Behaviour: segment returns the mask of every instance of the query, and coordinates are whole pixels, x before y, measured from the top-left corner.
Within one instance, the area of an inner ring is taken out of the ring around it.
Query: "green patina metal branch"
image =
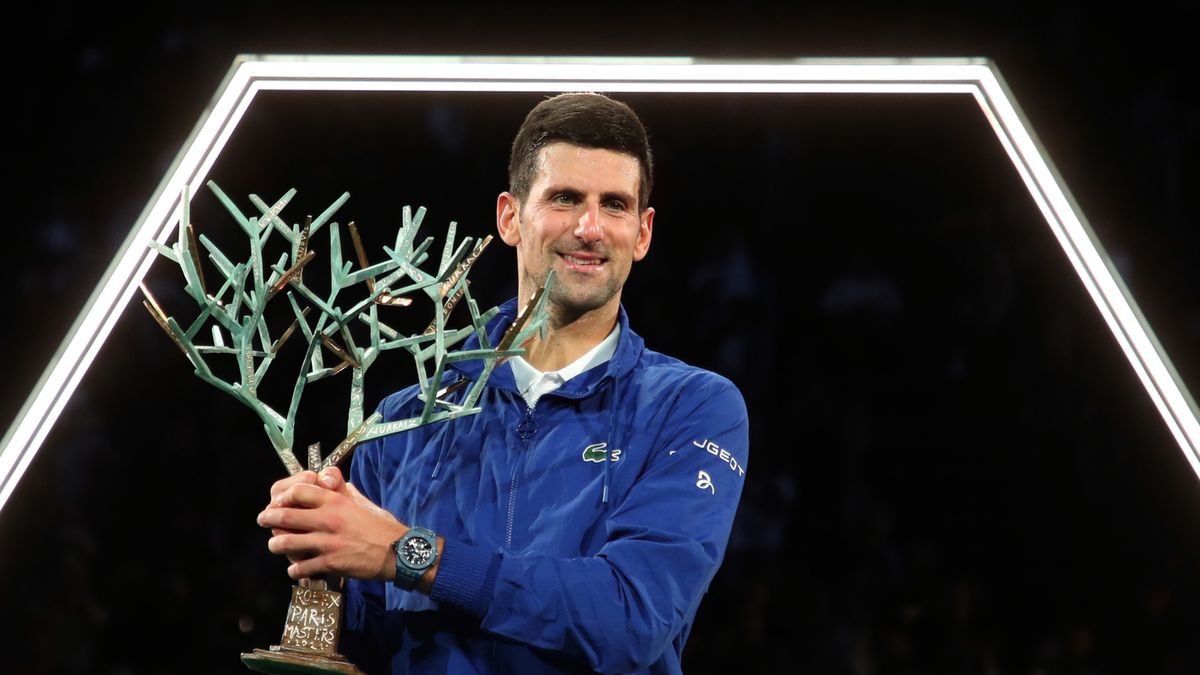
[[[385,261],[370,265],[353,221],[348,226],[357,261],[344,260],[340,226],[330,220],[350,196],[345,192],[317,217],[289,226],[279,215],[296,193],[293,188],[271,206],[250,194],[259,215],[249,217],[212,181],[207,184],[249,239],[249,259],[234,264],[208,237],[194,235],[186,191],[177,241],[169,247],[153,242],[150,247],[179,266],[185,281],[184,292],[198,304],[201,312],[185,329],[165,312],[143,284],[144,306],[194,366],[196,376],[236,398],[258,415],[274,448],[290,475],[303,470],[294,453],[294,432],[301,399],[307,385],[351,369],[347,437],[323,460],[317,445],[309,446],[308,466],[315,471],[336,464],[362,441],[480,412],[476,404],[492,371],[506,359],[524,352],[519,347],[543,327],[547,318],[545,289],[539,289],[496,345],[490,344],[485,325],[499,311],[495,307],[481,313],[469,290],[468,273],[492,237],[477,241],[467,236],[455,247],[456,223],[451,221],[435,271],[421,269],[429,261],[433,236],[414,246],[426,209],[405,207],[393,247],[384,247]],[[409,419],[382,422],[378,412],[364,418],[364,376],[383,351],[405,349],[416,361],[422,413]],[[282,414],[259,397],[259,389],[277,354],[298,330],[307,345],[286,412]],[[433,317],[424,331],[406,336],[379,319],[379,306],[409,307],[422,292],[432,301]],[[307,266],[319,255],[309,246],[315,234],[328,224],[330,291],[323,297],[303,281]],[[268,303],[285,290],[294,321],[274,340],[264,316]],[[484,361],[483,375],[474,381],[461,380],[443,388],[446,364],[475,359]],[[227,382],[212,371],[209,358],[235,357],[239,376]],[[447,328],[449,314],[464,300],[470,313],[470,324],[457,329]],[[201,246],[221,278],[216,293],[211,294],[201,261]],[[286,249],[274,263],[267,263],[265,248],[275,233],[285,239]],[[479,345],[471,350],[450,350],[473,334]],[[369,337],[360,344],[350,327],[366,325]],[[458,403],[447,400],[451,392],[470,386]],[[366,294],[346,304],[344,297],[365,288]],[[212,344],[196,342],[207,325]],[[325,366],[325,351],[338,360],[334,366]]]

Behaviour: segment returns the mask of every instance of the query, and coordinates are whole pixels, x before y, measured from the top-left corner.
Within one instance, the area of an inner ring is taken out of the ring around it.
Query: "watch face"
[[[413,537],[404,542],[401,553],[406,563],[413,567],[420,567],[428,564],[433,558],[435,551],[434,547],[427,541],[421,538]]]

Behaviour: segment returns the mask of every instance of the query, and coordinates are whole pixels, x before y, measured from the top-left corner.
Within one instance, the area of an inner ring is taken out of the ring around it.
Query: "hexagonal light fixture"
[[[181,194],[196,192],[250,105],[260,91],[530,92],[593,91],[617,92],[710,93],[969,94],[974,97],[1070,262],[1190,464],[1200,477],[1200,427],[1196,405],[1032,130],[994,64],[985,59],[805,59],[777,62],[724,62],[685,58],[491,58],[451,57],[239,56],[44,372],[0,444],[0,506],[1,510],[156,256],[147,245],[152,238],[164,244],[182,214]]]

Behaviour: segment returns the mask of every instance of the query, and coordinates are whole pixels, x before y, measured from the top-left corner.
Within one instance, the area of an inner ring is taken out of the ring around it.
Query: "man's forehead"
[[[579,167],[568,167],[563,162],[553,163],[547,162],[547,157],[552,154],[558,158],[569,158],[594,153],[593,157],[610,156],[626,166],[620,168],[622,173],[628,173],[632,181],[631,187],[635,193],[640,189],[641,171],[640,161],[634,154],[617,150],[579,145],[564,141],[558,141],[544,146],[537,152],[534,179],[535,183],[544,179],[553,184],[557,179],[566,178],[566,175],[549,175],[555,168],[561,171]]]

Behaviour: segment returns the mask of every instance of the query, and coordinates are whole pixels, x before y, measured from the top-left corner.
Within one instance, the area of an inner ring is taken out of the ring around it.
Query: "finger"
[[[346,483],[346,490],[347,494],[353,501],[357,505],[375,514],[387,517],[394,520],[394,516],[371,501],[366,497],[351,483]]]
[[[311,509],[297,508],[271,507],[259,513],[257,520],[258,524],[262,527],[274,530],[276,529],[283,530],[283,534],[302,533],[327,530],[325,517],[320,513]]]
[[[304,483],[298,483],[289,487],[273,499],[271,507],[291,507],[314,508],[324,505],[336,493],[314,484]]]
[[[323,470],[318,477],[318,482],[328,489],[339,492],[345,492],[345,487],[347,484],[342,473],[338,467],[330,467]]]
[[[272,486],[270,491],[272,502],[280,494],[294,485],[303,483],[314,484],[317,482],[317,473],[310,471],[303,471],[275,482]]]
[[[274,536],[268,540],[268,550],[272,553],[286,556],[294,562],[306,560],[320,556],[329,543],[329,539],[326,535],[318,533],[304,533],[300,534],[289,534]]]
[[[337,565],[329,554],[307,558],[291,560],[287,570],[289,576],[295,580],[306,579],[324,578],[328,588],[336,590],[342,585],[343,575],[336,569]]]
[[[317,557],[311,559],[294,562],[287,567],[287,572],[290,578],[298,580],[305,578],[312,578],[329,572],[328,568],[323,558]]]
[[[351,498],[357,503],[370,502],[352,483],[345,483],[346,491]]]

